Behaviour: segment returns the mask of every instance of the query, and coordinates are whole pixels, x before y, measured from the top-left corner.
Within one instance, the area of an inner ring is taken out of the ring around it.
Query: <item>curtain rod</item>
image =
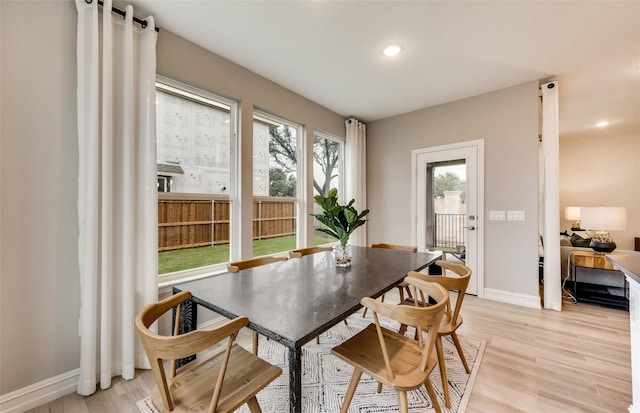
[[[134,16],[133,17],[133,21],[141,25],[142,28],[146,28],[148,24],[146,20],[142,20]],[[126,17],[126,12],[117,8],[112,6],[112,12],[116,13],[123,17],[123,18]],[[98,4],[99,6],[103,6],[104,5],[102,0],[98,0]],[[91,4],[93,0],[85,0],[86,4]],[[155,31],[159,33],[159,27],[155,27]]]

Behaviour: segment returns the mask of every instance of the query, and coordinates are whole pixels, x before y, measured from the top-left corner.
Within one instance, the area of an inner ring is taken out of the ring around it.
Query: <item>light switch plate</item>
[[[525,212],[523,211],[507,211],[507,220],[510,221],[525,221]]]
[[[489,211],[489,220],[492,221],[504,221],[505,219],[505,211]]]

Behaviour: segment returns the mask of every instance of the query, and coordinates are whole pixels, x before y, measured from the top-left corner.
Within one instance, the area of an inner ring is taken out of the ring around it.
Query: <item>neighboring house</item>
[[[76,12],[74,2],[0,2],[2,56],[2,96],[1,206],[0,395],[38,386],[55,395],[75,390],[79,360],[78,322],[80,302],[79,293],[77,199],[78,146],[76,131]],[[495,293],[522,299],[538,299],[538,82],[534,81],[459,101],[368,123],[367,177],[370,239],[388,239],[409,242],[411,230],[410,154],[412,149],[476,139],[485,139],[485,210],[524,210],[528,220],[516,223],[485,221],[485,287]],[[305,124],[308,130],[318,129],[344,138],[344,118],[349,114],[337,114],[162,29],[157,41],[157,73],[241,100],[242,110],[250,113],[256,106]],[[247,199],[253,194],[251,167],[242,177],[242,194]],[[244,133],[252,131],[252,117],[246,117],[241,125]],[[251,223],[251,206],[243,209],[242,220]],[[589,161],[580,167],[588,177]],[[242,248],[251,248],[250,236]],[[243,159],[250,159],[252,154],[243,152]]]

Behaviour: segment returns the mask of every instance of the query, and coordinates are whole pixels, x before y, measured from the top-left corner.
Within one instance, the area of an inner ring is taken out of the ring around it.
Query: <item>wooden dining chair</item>
[[[227,267],[227,271],[231,273],[236,273],[241,270],[274,263],[288,260],[288,258],[284,256],[275,257],[277,256],[266,256],[237,261],[228,263]],[[258,348],[259,336],[257,332],[253,330],[253,354],[256,355],[258,354]]]
[[[362,305],[372,310],[374,322],[357,334],[332,350],[332,354],[353,366],[354,370],[340,413],[346,413],[348,409],[362,374],[367,374],[382,384],[389,386],[397,391],[400,413],[408,413],[407,391],[415,390],[424,385],[436,412],[441,412],[434,389],[429,377],[437,362],[437,357],[434,350],[438,329],[448,302],[448,292],[440,285],[415,278],[404,279],[410,287],[415,288],[414,294],[422,294],[432,296],[438,302],[431,306],[402,306],[389,304],[366,297],[361,300]],[[379,316],[383,316],[404,324],[415,326],[420,333],[417,341],[381,326]]]
[[[412,252],[417,252],[417,247],[413,246],[408,246],[395,244],[381,243],[375,243],[370,246],[373,248],[379,248],[399,250],[407,251]],[[411,292],[407,285],[403,282],[395,287],[399,289],[400,301],[405,301],[405,291],[408,297],[412,297]],[[366,307],[364,311],[362,317],[365,318],[368,310]],[[384,302],[385,296],[384,293],[381,297],[381,301]]]
[[[407,278],[417,278],[425,281],[437,283],[448,291],[453,291],[457,292],[457,296],[454,307],[451,300],[448,303],[438,331],[436,346],[446,406],[450,407],[449,391],[442,342],[442,337],[450,335],[465,369],[468,375],[471,371],[465,357],[458,337],[456,331],[462,323],[463,319],[460,313],[461,308],[469,282],[471,274],[471,269],[465,265],[440,260],[435,263],[443,269],[443,275],[428,275],[416,272],[410,272]],[[408,299],[400,304],[415,306],[416,301],[412,299]],[[403,325],[398,332],[404,334],[407,326]],[[418,300],[418,305],[424,305],[424,297],[422,300]],[[453,272],[454,276],[447,275],[447,270]]]
[[[266,256],[264,257],[250,258],[250,259],[232,262],[227,264],[227,271],[233,273],[239,272],[241,270],[255,267],[273,263],[277,262],[286,261],[288,258],[284,256]]]
[[[159,302],[147,306],[135,317],[135,324],[152,369],[156,384],[151,391],[151,400],[155,408],[160,412],[191,412],[196,411],[221,412],[233,412],[246,402],[252,413],[262,412],[255,395],[281,374],[282,369],[257,357],[234,342],[240,329],[248,325],[249,321],[247,317],[238,317],[212,329],[192,331],[179,335],[180,309],[183,302],[191,298],[191,292],[184,291]],[[151,331],[149,327],[164,314],[173,308],[177,308],[173,331],[173,336],[163,336]],[[177,369],[175,361],[212,348],[219,342],[224,351],[207,351],[214,356],[200,358]],[[168,375],[165,369],[165,361],[170,361]],[[226,340],[226,346],[222,346]]]
[[[300,258],[300,257],[321,252],[331,251],[334,248],[330,246],[313,246],[315,247],[310,247],[293,250],[289,252],[289,259],[296,258]]]

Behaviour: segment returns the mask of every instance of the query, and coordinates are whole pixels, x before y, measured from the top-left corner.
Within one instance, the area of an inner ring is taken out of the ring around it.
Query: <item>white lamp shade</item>
[[[566,207],[565,210],[565,219],[568,220],[576,221],[581,219],[581,208],[579,207]]]
[[[586,229],[594,230],[615,231],[626,230],[627,214],[626,208],[622,207],[602,207],[582,207],[580,211],[581,221],[581,226]]]

